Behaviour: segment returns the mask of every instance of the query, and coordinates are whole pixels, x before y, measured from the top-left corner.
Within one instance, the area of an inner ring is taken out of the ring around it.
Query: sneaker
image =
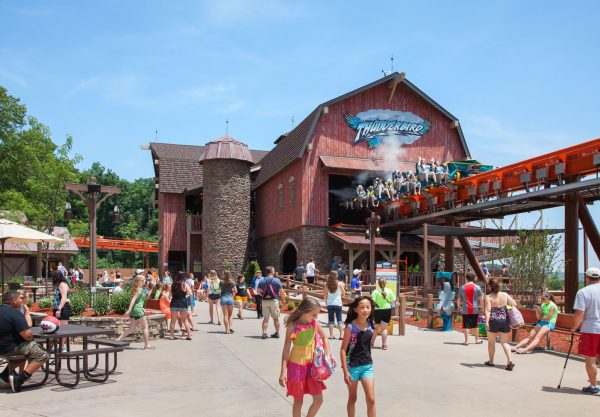
[[[271,337],[272,338],[277,338],[281,337],[279,335],[279,333],[275,332],[277,333],[272,334]]]
[[[263,333],[261,338],[263,339],[267,339],[268,337],[269,336],[265,333]]]
[[[21,391],[22,385],[25,378],[15,373],[9,376],[9,382],[11,389],[14,393],[17,393]]]
[[[0,374],[0,387],[2,388],[6,388],[10,387],[8,376],[8,367],[6,367],[4,371],[1,373]]]
[[[599,393],[600,391],[600,387],[596,386],[597,387],[594,387],[590,385],[591,386],[589,386],[582,388],[582,392],[594,395]]]

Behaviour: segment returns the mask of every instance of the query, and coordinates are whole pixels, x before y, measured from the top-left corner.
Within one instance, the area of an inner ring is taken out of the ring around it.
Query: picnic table
[[[42,341],[50,357],[43,369],[47,378],[48,374],[53,374],[58,384],[67,387],[75,387],[83,376],[86,380],[100,383],[108,381],[108,376],[116,370],[117,364],[117,353],[122,351],[123,347],[117,342],[99,339],[94,339],[90,336],[113,334],[114,330],[106,328],[96,328],[67,324],[61,326],[55,333],[44,333],[40,327],[33,327],[31,331],[35,338]],[[71,350],[70,338],[82,337],[82,350]],[[75,376],[74,382],[65,380],[64,373],[65,368]],[[100,366],[100,356],[104,354],[104,372],[93,372]],[[67,352],[61,352],[60,347],[61,338],[66,338]],[[113,357],[112,368],[109,369],[111,353]],[[90,364],[90,356],[95,357],[94,363]],[[98,347],[103,344],[110,347]],[[90,347],[93,343],[94,347]]]

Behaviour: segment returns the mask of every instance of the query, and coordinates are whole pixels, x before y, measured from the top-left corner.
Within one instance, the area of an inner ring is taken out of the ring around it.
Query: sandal
[[[484,342],[481,340],[474,342],[477,344],[481,344]]]
[[[386,344],[382,345],[382,350],[388,350],[388,346],[389,345]]]
[[[494,367],[495,366],[493,362],[487,361],[484,363],[486,366]]]
[[[187,339],[186,340],[190,341],[193,339],[189,336],[185,338]]]
[[[511,362],[506,365],[505,370],[510,371],[512,371],[515,365],[513,362]]]

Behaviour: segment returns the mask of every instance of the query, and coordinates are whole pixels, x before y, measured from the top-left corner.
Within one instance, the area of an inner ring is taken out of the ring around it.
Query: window
[[[295,206],[295,179],[292,175],[289,179],[289,188],[290,202],[290,206],[293,207]]]
[[[280,209],[284,208],[283,207],[283,184],[280,183],[278,187],[278,192],[279,202],[278,204]]]

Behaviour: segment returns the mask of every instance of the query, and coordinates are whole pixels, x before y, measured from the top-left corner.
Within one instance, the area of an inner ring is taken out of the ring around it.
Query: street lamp
[[[118,205],[115,203],[113,210],[112,216],[112,220],[113,224],[119,224],[120,222],[120,214]]]
[[[66,189],[76,194],[81,200],[85,202],[88,208],[89,218],[90,253],[89,270],[89,281],[91,286],[95,279],[96,273],[96,216],[97,210],[104,201],[111,195],[120,194],[121,191],[119,187],[111,186],[98,185],[95,177],[91,177],[87,184],[76,184],[68,183],[64,185]],[[113,224],[120,222],[119,208],[115,203],[112,215]],[[68,210],[65,210],[65,218],[67,220]],[[72,218],[72,211],[70,215]]]
[[[71,220],[73,217],[73,215],[71,205],[69,202],[66,202],[64,214],[64,219],[67,221]]]
[[[369,239],[370,265],[370,283],[373,284],[375,283],[375,242],[376,236],[380,236],[380,230],[379,226],[381,218],[373,212],[371,212],[371,216],[366,220],[367,226],[365,236],[368,241]]]

